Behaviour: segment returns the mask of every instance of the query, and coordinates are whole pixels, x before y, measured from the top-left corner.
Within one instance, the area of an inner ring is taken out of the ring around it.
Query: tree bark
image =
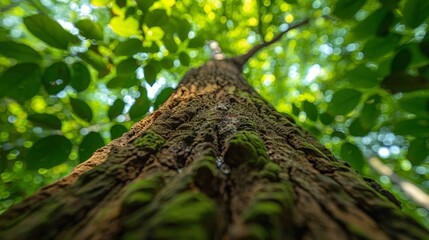
[[[134,125],[131,130],[98,151],[88,160],[77,167],[71,174],[11,208],[0,217],[0,239],[423,239],[429,236],[428,232],[411,218],[403,214],[396,199],[373,180],[362,178],[347,163],[337,159],[325,147],[295,124],[291,118],[278,112],[249,86],[242,76],[238,66],[231,61],[209,61],[200,68],[190,70],[183,78],[174,94],[156,111]]]

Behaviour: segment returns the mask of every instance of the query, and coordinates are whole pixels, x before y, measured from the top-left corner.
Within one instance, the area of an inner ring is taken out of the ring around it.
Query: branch
[[[391,180],[395,184],[399,185],[403,192],[418,205],[428,210],[429,210],[429,195],[412,183],[401,178],[399,175],[395,174],[391,168],[384,164],[376,157],[371,157],[369,161],[370,166],[374,169],[380,174],[388,176]]]
[[[271,40],[267,42],[263,42],[255,46],[249,50],[249,51],[242,55],[231,58],[232,61],[241,69],[246,62],[260,50],[273,44],[280,40],[282,36],[286,34],[288,32],[293,29],[295,29],[308,24],[310,20],[309,18],[305,19],[305,20],[298,23],[292,25],[288,28],[280,33]]]

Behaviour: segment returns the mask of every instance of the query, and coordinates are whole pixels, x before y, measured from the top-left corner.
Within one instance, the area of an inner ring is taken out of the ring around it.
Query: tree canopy
[[[244,1],[232,0],[88,0],[84,1],[68,0],[0,0],[0,168],[1,174],[0,195],[0,210],[6,209],[46,184],[66,175],[72,168],[89,157],[95,150],[118,137],[149,112],[153,111],[165,101],[186,71],[192,66],[197,66],[210,59],[209,41],[217,41],[227,57],[243,54],[256,44],[273,39],[279,32],[287,30],[292,24],[308,19],[308,23],[289,31],[275,44],[259,52],[244,67],[243,72],[254,88],[281,112],[292,115],[297,122],[318,138],[340,158],[346,159],[362,175],[374,178],[394,193],[403,203],[404,210],[429,227],[428,204],[413,201],[413,193],[406,187],[411,185],[414,191],[429,192],[429,49],[429,2],[425,0],[381,0],[377,1],[355,0],[248,0]]]

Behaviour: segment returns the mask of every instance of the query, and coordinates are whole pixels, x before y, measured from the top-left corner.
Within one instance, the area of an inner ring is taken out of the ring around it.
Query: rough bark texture
[[[36,194],[10,209],[0,217],[0,239],[7,239],[423,239],[429,237],[428,232],[413,220],[402,213],[395,198],[374,181],[360,177],[348,164],[335,158],[327,149],[306,133],[288,117],[279,113],[256,93],[242,77],[238,67],[229,61],[212,61],[199,68],[188,72],[175,92],[160,109],[146,117],[120,138],[99,150],[88,160],[76,168],[70,176],[44,188]]]

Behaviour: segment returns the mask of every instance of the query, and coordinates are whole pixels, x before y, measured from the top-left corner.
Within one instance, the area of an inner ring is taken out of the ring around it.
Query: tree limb
[[[251,48],[249,51],[242,55],[234,57],[230,59],[232,61],[241,69],[246,62],[254,55],[260,50],[273,44],[280,40],[282,36],[291,30],[294,29],[298,28],[305,25],[309,23],[310,19],[308,17],[307,19],[292,25],[288,28],[277,35],[271,40],[267,42],[263,42]]]

